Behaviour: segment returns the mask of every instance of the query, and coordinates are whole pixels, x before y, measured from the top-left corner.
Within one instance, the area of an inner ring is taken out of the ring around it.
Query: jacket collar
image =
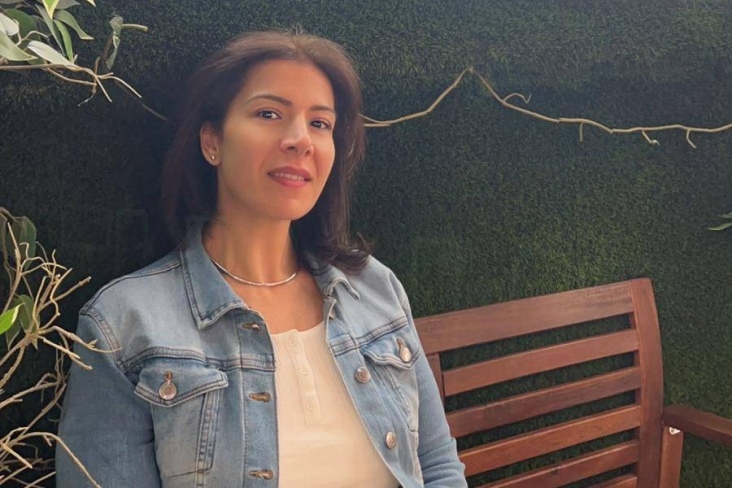
[[[205,329],[220,318],[226,313],[234,309],[251,310],[238,295],[236,295],[212,263],[203,246],[202,239],[202,232],[205,221],[199,220],[191,224],[183,244],[179,249],[179,253],[190,307],[198,329]],[[322,295],[326,297],[331,297],[336,286],[341,285],[356,299],[361,298],[346,274],[341,270],[331,265],[321,262],[313,256],[307,254],[306,259],[311,267],[317,271],[313,275]]]
[[[314,270],[313,276],[321,292],[324,297],[332,297],[335,286],[342,285],[356,299],[360,299],[360,295],[353,286],[348,276],[344,271],[329,264],[321,262],[315,257],[308,253],[305,257],[309,266]]]

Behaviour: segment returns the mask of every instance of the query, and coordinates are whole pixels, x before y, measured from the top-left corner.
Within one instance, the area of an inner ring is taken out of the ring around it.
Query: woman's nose
[[[312,139],[308,129],[307,121],[297,118],[287,125],[286,132],[283,137],[281,143],[282,150],[289,152],[294,152],[300,157],[310,156],[314,150]]]

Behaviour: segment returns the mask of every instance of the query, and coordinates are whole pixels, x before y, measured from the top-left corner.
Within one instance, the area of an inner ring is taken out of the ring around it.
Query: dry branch
[[[584,141],[584,125],[596,127],[610,134],[627,134],[640,133],[649,144],[658,145],[659,141],[650,137],[648,133],[672,130],[680,130],[685,132],[686,140],[692,148],[697,148],[690,138],[692,133],[716,133],[732,129],[732,123],[717,127],[710,128],[689,126],[681,124],[670,124],[658,126],[641,126],[626,128],[613,128],[591,119],[576,117],[551,117],[516,105],[510,102],[511,98],[518,97],[527,105],[531,98],[518,93],[512,93],[504,97],[500,96],[488,81],[471,66],[463,70],[451,85],[446,88],[426,110],[394,119],[388,120],[378,120],[362,116],[366,122],[365,127],[376,128],[386,127],[427,115],[432,112],[443,99],[461,83],[467,73],[475,75],[493,98],[500,103],[503,107],[543,121],[558,124],[573,124],[578,125],[580,142]]]
[[[44,473],[30,483],[16,478],[28,470],[41,469],[47,470],[52,461],[41,458],[32,442],[40,438],[48,444],[55,441],[68,453],[73,461],[91,481],[94,486],[98,486],[80,462],[60,439],[52,433],[31,430],[43,419],[47,418],[52,409],[57,408],[66,386],[63,364],[65,357],[86,369],[90,369],[71,348],[72,344],[96,351],[94,343],[84,341],[76,335],[62,329],[55,323],[59,316],[59,301],[87,282],[89,277],[71,286],[65,284],[72,270],[57,263],[55,252],[49,257],[40,245],[41,256],[29,256],[30,244],[18,241],[9,222],[5,227],[11,248],[5,268],[8,274],[10,289],[1,309],[8,310],[14,298],[25,294],[30,298],[21,305],[33,309],[24,311],[25,320],[19,322],[20,335],[13,340],[3,337],[8,343],[8,349],[0,359],[0,368],[4,373],[0,381],[0,411],[10,405],[23,401],[26,396],[52,390],[54,394],[50,400],[41,400],[41,406],[29,422],[0,436],[0,486],[13,485],[38,486],[42,481],[51,477],[54,473]],[[56,360],[53,370],[41,375],[34,385],[8,396],[5,387],[18,369],[28,347],[36,347],[39,343],[47,345],[56,351]],[[35,455],[23,455],[30,449],[34,451]]]

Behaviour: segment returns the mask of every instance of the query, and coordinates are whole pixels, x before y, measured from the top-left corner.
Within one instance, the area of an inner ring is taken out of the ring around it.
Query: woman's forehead
[[[267,99],[285,105],[291,105],[297,103],[304,103],[322,108],[334,109],[334,96],[332,84],[324,72],[312,63],[308,61],[280,60],[269,60],[257,64],[249,72],[237,95],[240,103],[246,103],[258,99]]]

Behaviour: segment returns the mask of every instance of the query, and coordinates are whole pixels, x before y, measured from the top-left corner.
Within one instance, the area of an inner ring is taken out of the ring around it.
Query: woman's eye
[[[332,128],[332,124],[329,122],[325,120],[316,120],[312,122],[312,125],[317,128],[320,129],[330,130]]]
[[[278,114],[275,112],[271,110],[262,110],[258,112],[257,111],[257,115],[262,118],[267,119],[276,119],[280,118]]]

